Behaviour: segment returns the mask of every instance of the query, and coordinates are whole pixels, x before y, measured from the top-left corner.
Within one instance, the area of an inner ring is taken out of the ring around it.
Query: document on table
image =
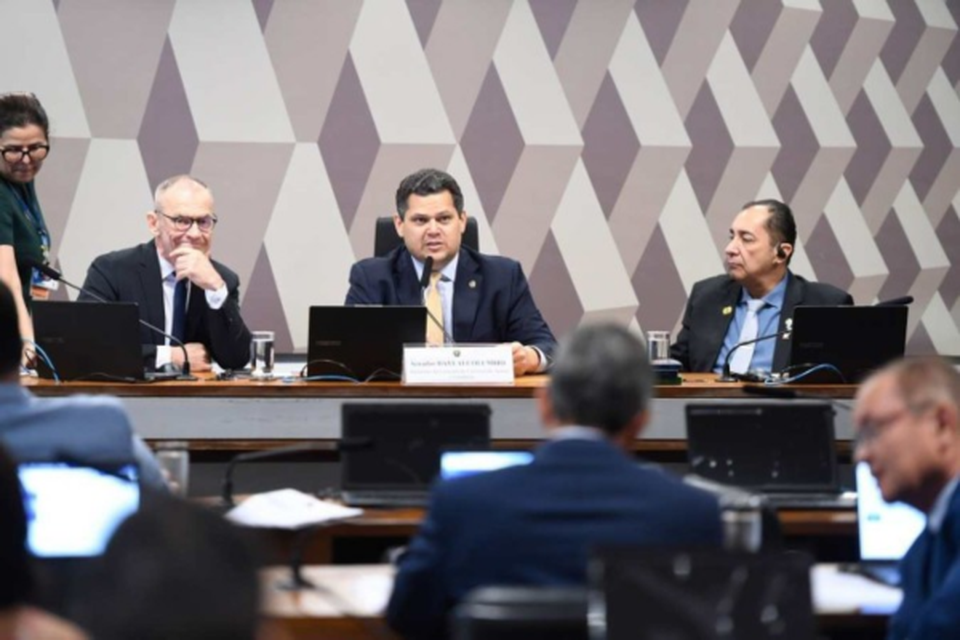
[[[346,507],[332,502],[320,500],[310,495],[294,489],[282,489],[274,491],[252,495],[226,514],[227,518],[234,523],[245,526],[267,528],[296,529],[311,525],[341,520],[362,515],[363,509]]]

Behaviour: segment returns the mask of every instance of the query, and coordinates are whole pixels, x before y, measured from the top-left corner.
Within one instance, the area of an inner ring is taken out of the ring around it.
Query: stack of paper
[[[332,502],[320,500],[312,496],[294,489],[283,489],[251,496],[227,513],[226,517],[234,523],[245,526],[267,528],[296,529],[311,525],[340,520],[358,516],[363,513],[362,509],[345,507]]]

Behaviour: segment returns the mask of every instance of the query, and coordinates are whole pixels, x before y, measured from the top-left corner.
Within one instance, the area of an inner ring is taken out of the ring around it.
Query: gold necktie
[[[427,292],[426,301],[426,307],[429,314],[432,314],[433,318],[428,315],[426,326],[426,343],[434,345],[442,345],[444,342],[443,311],[438,283],[442,275],[440,272],[432,272],[430,279],[430,284]]]

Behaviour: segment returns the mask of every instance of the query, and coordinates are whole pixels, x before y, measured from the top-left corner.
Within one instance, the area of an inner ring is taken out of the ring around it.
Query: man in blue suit
[[[856,460],[868,462],[886,502],[901,501],[911,505],[927,514],[927,526],[908,551],[901,564],[903,598],[900,608],[891,620],[888,639],[923,638],[927,639],[956,638],[960,632],[960,493],[956,490],[960,475],[960,374],[948,363],[938,358],[901,360],[885,367],[866,381],[858,394],[854,418],[856,433]]]
[[[144,442],[133,433],[127,415],[118,399],[105,396],[76,396],[54,399],[38,399],[21,386],[19,370],[22,345],[13,298],[8,288],[0,282],[0,441],[17,461],[67,460],[95,465],[134,462],[138,465],[142,485],[164,490],[166,486],[158,463]]]
[[[405,244],[383,257],[362,260],[352,267],[346,305],[418,305],[426,303],[429,310],[431,293],[437,293],[438,312],[428,319],[427,337],[432,327],[440,334],[436,341],[511,343],[515,373],[519,375],[546,371],[557,342],[535,304],[520,264],[508,258],[485,255],[461,246],[462,235],[466,227],[467,217],[460,188],[451,175],[437,169],[423,169],[403,179],[397,191],[394,220],[397,232]],[[427,258],[432,260],[432,276],[426,291],[420,289]]]
[[[584,585],[590,548],[601,544],[722,545],[722,531],[717,499],[685,484],[657,467],[638,465],[632,457],[634,442],[649,420],[652,373],[643,344],[623,326],[600,324],[581,327],[561,349],[553,368],[549,386],[538,398],[539,410],[548,435],[531,464],[445,481],[435,486],[425,523],[399,561],[394,589],[386,612],[389,625],[409,639],[443,637],[448,611],[473,588],[485,585]]]

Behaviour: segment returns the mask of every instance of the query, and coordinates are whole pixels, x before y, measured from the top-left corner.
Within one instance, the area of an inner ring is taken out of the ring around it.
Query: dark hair
[[[586,325],[578,329],[561,346],[551,372],[548,391],[554,415],[563,423],[599,428],[611,435],[617,434],[637,415],[647,409],[652,391],[652,371],[645,346],[638,337],[622,326],[610,323]]]
[[[141,508],[118,528],[94,572],[93,580],[78,611],[79,622],[98,640],[119,640],[131,638],[143,640],[254,640],[259,622],[259,585],[257,571],[259,558],[250,543],[250,533],[240,530],[219,515],[175,498],[151,495]]]
[[[458,214],[463,214],[463,197],[461,189],[455,179],[447,173],[438,169],[424,168],[404,178],[397,189],[396,198],[396,206],[399,217],[403,219],[409,207],[408,199],[410,195],[426,196],[441,193],[445,191],[449,191],[453,199],[455,208]]]
[[[795,248],[797,233],[795,220],[791,209],[787,204],[775,199],[762,199],[749,202],[743,205],[742,210],[757,206],[766,208],[771,215],[767,218],[765,226],[770,235],[774,245],[787,244]],[[792,257],[792,253],[787,258],[788,265]]]
[[[0,95],[0,136],[9,129],[35,125],[41,128],[45,138],[49,139],[49,120],[43,107],[34,94],[30,93],[8,93]]]
[[[13,295],[4,282],[0,281],[0,376],[5,376],[17,370],[21,362],[22,342],[19,327],[19,320],[16,306]]]
[[[27,537],[27,519],[23,502],[23,492],[18,478],[16,464],[1,445],[0,448],[0,577],[0,611],[22,603],[26,601],[32,587],[32,580],[26,543]]]

